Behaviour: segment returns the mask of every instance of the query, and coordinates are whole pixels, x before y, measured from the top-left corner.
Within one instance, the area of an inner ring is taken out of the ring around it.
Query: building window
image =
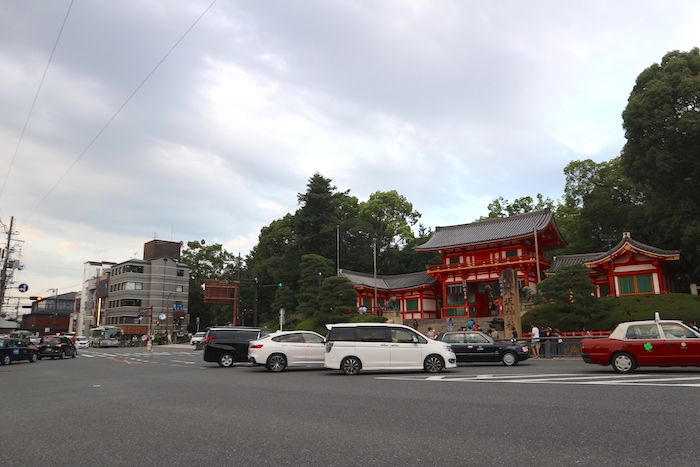
[[[409,311],[415,311],[419,310],[418,303],[418,299],[407,299],[406,302],[406,310]]]
[[[140,307],[141,305],[142,300],[138,299],[121,299],[119,302],[119,306],[136,306]]]
[[[124,272],[144,273],[144,268],[143,266],[135,265],[127,265],[125,266],[124,267]]]
[[[620,294],[633,294],[652,293],[654,292],[652,278],[648,273],[647,275],[627,276],[619,277]]]
[[[177,272],[177,276],[182,277],[184,276],[184,270],[182,269],[178,269]]]
[[[460,258],[458,257],[452,257],[450,258],[449,259],[449,264],[458,264],[460,262]]]
[[[507,251],[506,252],[506,257],[515,257],[518,255],[518,251],[516,250],[509,250]]]

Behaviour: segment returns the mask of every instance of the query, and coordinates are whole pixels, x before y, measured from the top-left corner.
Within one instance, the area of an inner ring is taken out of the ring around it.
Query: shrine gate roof
[[[629,232],[624,232],[621,241],[608,251],[592,253],[569,255],[560,255],[555,257],[550,268],[545,273],[549,275],[554,274],[564,267],[576,264],[581,264],[592,266],[609,261],[611,254],[614,258],[625,253],[627,251],[631,250],[650,257],[663,259],[678,262],[680,269],[685,269],[690,267],[681,256],[680,250],[668,250],[648,245],[632,239]]]
[[[563,247],[566,243],[561,236],[554,220],[553,213],[546,209],[509,217],[492,219],[466,224],[442,227],[438,227],[426,243],[415,247],[415,251],[430,251],[479,244],[496,241],[532,236],[535,229],[540,233],[547,231],[553,231],[558,241],[558,248]]]
[[[404,290],[429,285],[434,283],[437,280],[424,272],[418,272],[414,273],[393,275],[376,275],[376,288],[382,290]],[[375,288],[375,280],[374,275],[341,269],[340,275],[350,280],[355,287],[360,287]]]

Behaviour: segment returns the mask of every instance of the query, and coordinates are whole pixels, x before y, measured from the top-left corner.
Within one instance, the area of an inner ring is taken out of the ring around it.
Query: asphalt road
[[[697,465],[700,418],[700,368],[644,369],[632,375],[616,375],[610,368],[588,365],[579,360],[530,360],[513,367],[485,364],[463,365],[435,376],[419,372],[370,373],[348,376],[329,370],[294,369],[272,374],[263,368],[243,365],[225,369],[202,361],[201,352],[183,345],[157,347],[150,356],[144,349],[82,349],[76,359],[16,363],[0,367],[0,400],[3,426],[0,441],[0,466],[111,466],[134,465],[158,466],[203,465],[386,466],[447,465],[502,466],[529,465],[642,466]]]

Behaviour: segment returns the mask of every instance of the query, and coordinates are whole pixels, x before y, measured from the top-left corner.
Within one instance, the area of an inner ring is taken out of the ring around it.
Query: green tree
[[[345,277],[332,276],[323,280],[322,285],[321,292],[318,298],[319,306],[314,316],[320,324],[324,324],[329,316],[340,315],[348,312],[357,310],[357,301],[358,293],[354,288],[352,283]]]
[[[340,208],[348,205],[341,201],[349,192],[338,192],[336,187],[331,185],[331,180],[316,172],[309,180],[306,193],[297,195],[300,206],[294,217],[294,228],[296,235],[296,242],[301,255],[308,254],[316,254],[328,258],[334,258],[336,254],[336,230],[340,220]]]
[[[322,283],[325,278],[335,275],[335,269],[332,261],[319,255],[308,254],[301,257],[300,270],[299,289],[296,295],[297,305],[296,313],[301,313],[308,317],[314,316],[319,308],[319,295],[321,291]]]
[[[205,280],[227,280],[232,278],[232,271],[238,270],[240,266],[239,259],[231,253],[226,251],[221,244],[206,245],[205,240],[188,242],[179,261],[190,266],[190,277],[188,303],[189,316],[200,317],[201,322],[200,327],[202,328],[213,325],[230,323],[232,318],[232,304],[205,304],[203,286]],[[191,322],[189,330],[194,330],[195,325]]]
[[[653,64],[639,75],[622,116],[627,141],[622,151],[622,162],[626,174],[639,185],[647,198],[646,204],[650,212],[649,217],[656,221],[658,234],[657,247],[676,248],[680,245],[692,261],[700,267],[700,184],[700,91],[700,49],[694,48],[688,52],[673,51],[666,54],[659,64]]]
[[[549,277],[542,281],[537,285],[538,292],[544,300],[553,303],[561,303],[573,305],[590,305],[596,298],[592,295],[596,289],[593,281],[590,276],[590,271],[585,265],[579,264],[573,265],[564,267],[554,275]]]
[[[555,202],[548,197],[538,193],[536,196],[537,200],[536,203],[531,196],[527,196],[515,199],[512,203],[501,196],[492,200],[488,206],[489,214],[478,219],[480,221],[491,219],[507,217],[530,212],[547,208],[553,211],[555,210]]]
[[[393,190],[388,192],[378,191],[370,195],[369,200],[360,204],[359,215],[370,227],[377,241],[378,247],[382,249],[392,248],[400,248],[406,245],[409,240],[414,238],[412,228],[421,216],[419,212],[413,210],[413,206],[404,196]]]
[[[620,157],[607,162],[597,163],[591,160],[572,161],[564,169],[566,180],[564,200],[557,208],[557,221],[565,238],[569,243],[569,247],[563,253],[580,253],[601,251],[606,243],[604,237],[615,237],[620,240],[623,231],[633,232],[636,239],[649,242],[653,236],[651,229],[652,224],[646,222],[644,196],[623,172]]]

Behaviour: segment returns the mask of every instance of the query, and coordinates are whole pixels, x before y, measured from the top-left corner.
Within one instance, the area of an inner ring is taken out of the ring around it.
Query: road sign
[[[18,291],[24,293],[28,291],[28,285],[23,283],[18,286]]]
[[[184,305],[182,304],[173,304],[173,308],[172,306],[173,311],[184,311]]]

